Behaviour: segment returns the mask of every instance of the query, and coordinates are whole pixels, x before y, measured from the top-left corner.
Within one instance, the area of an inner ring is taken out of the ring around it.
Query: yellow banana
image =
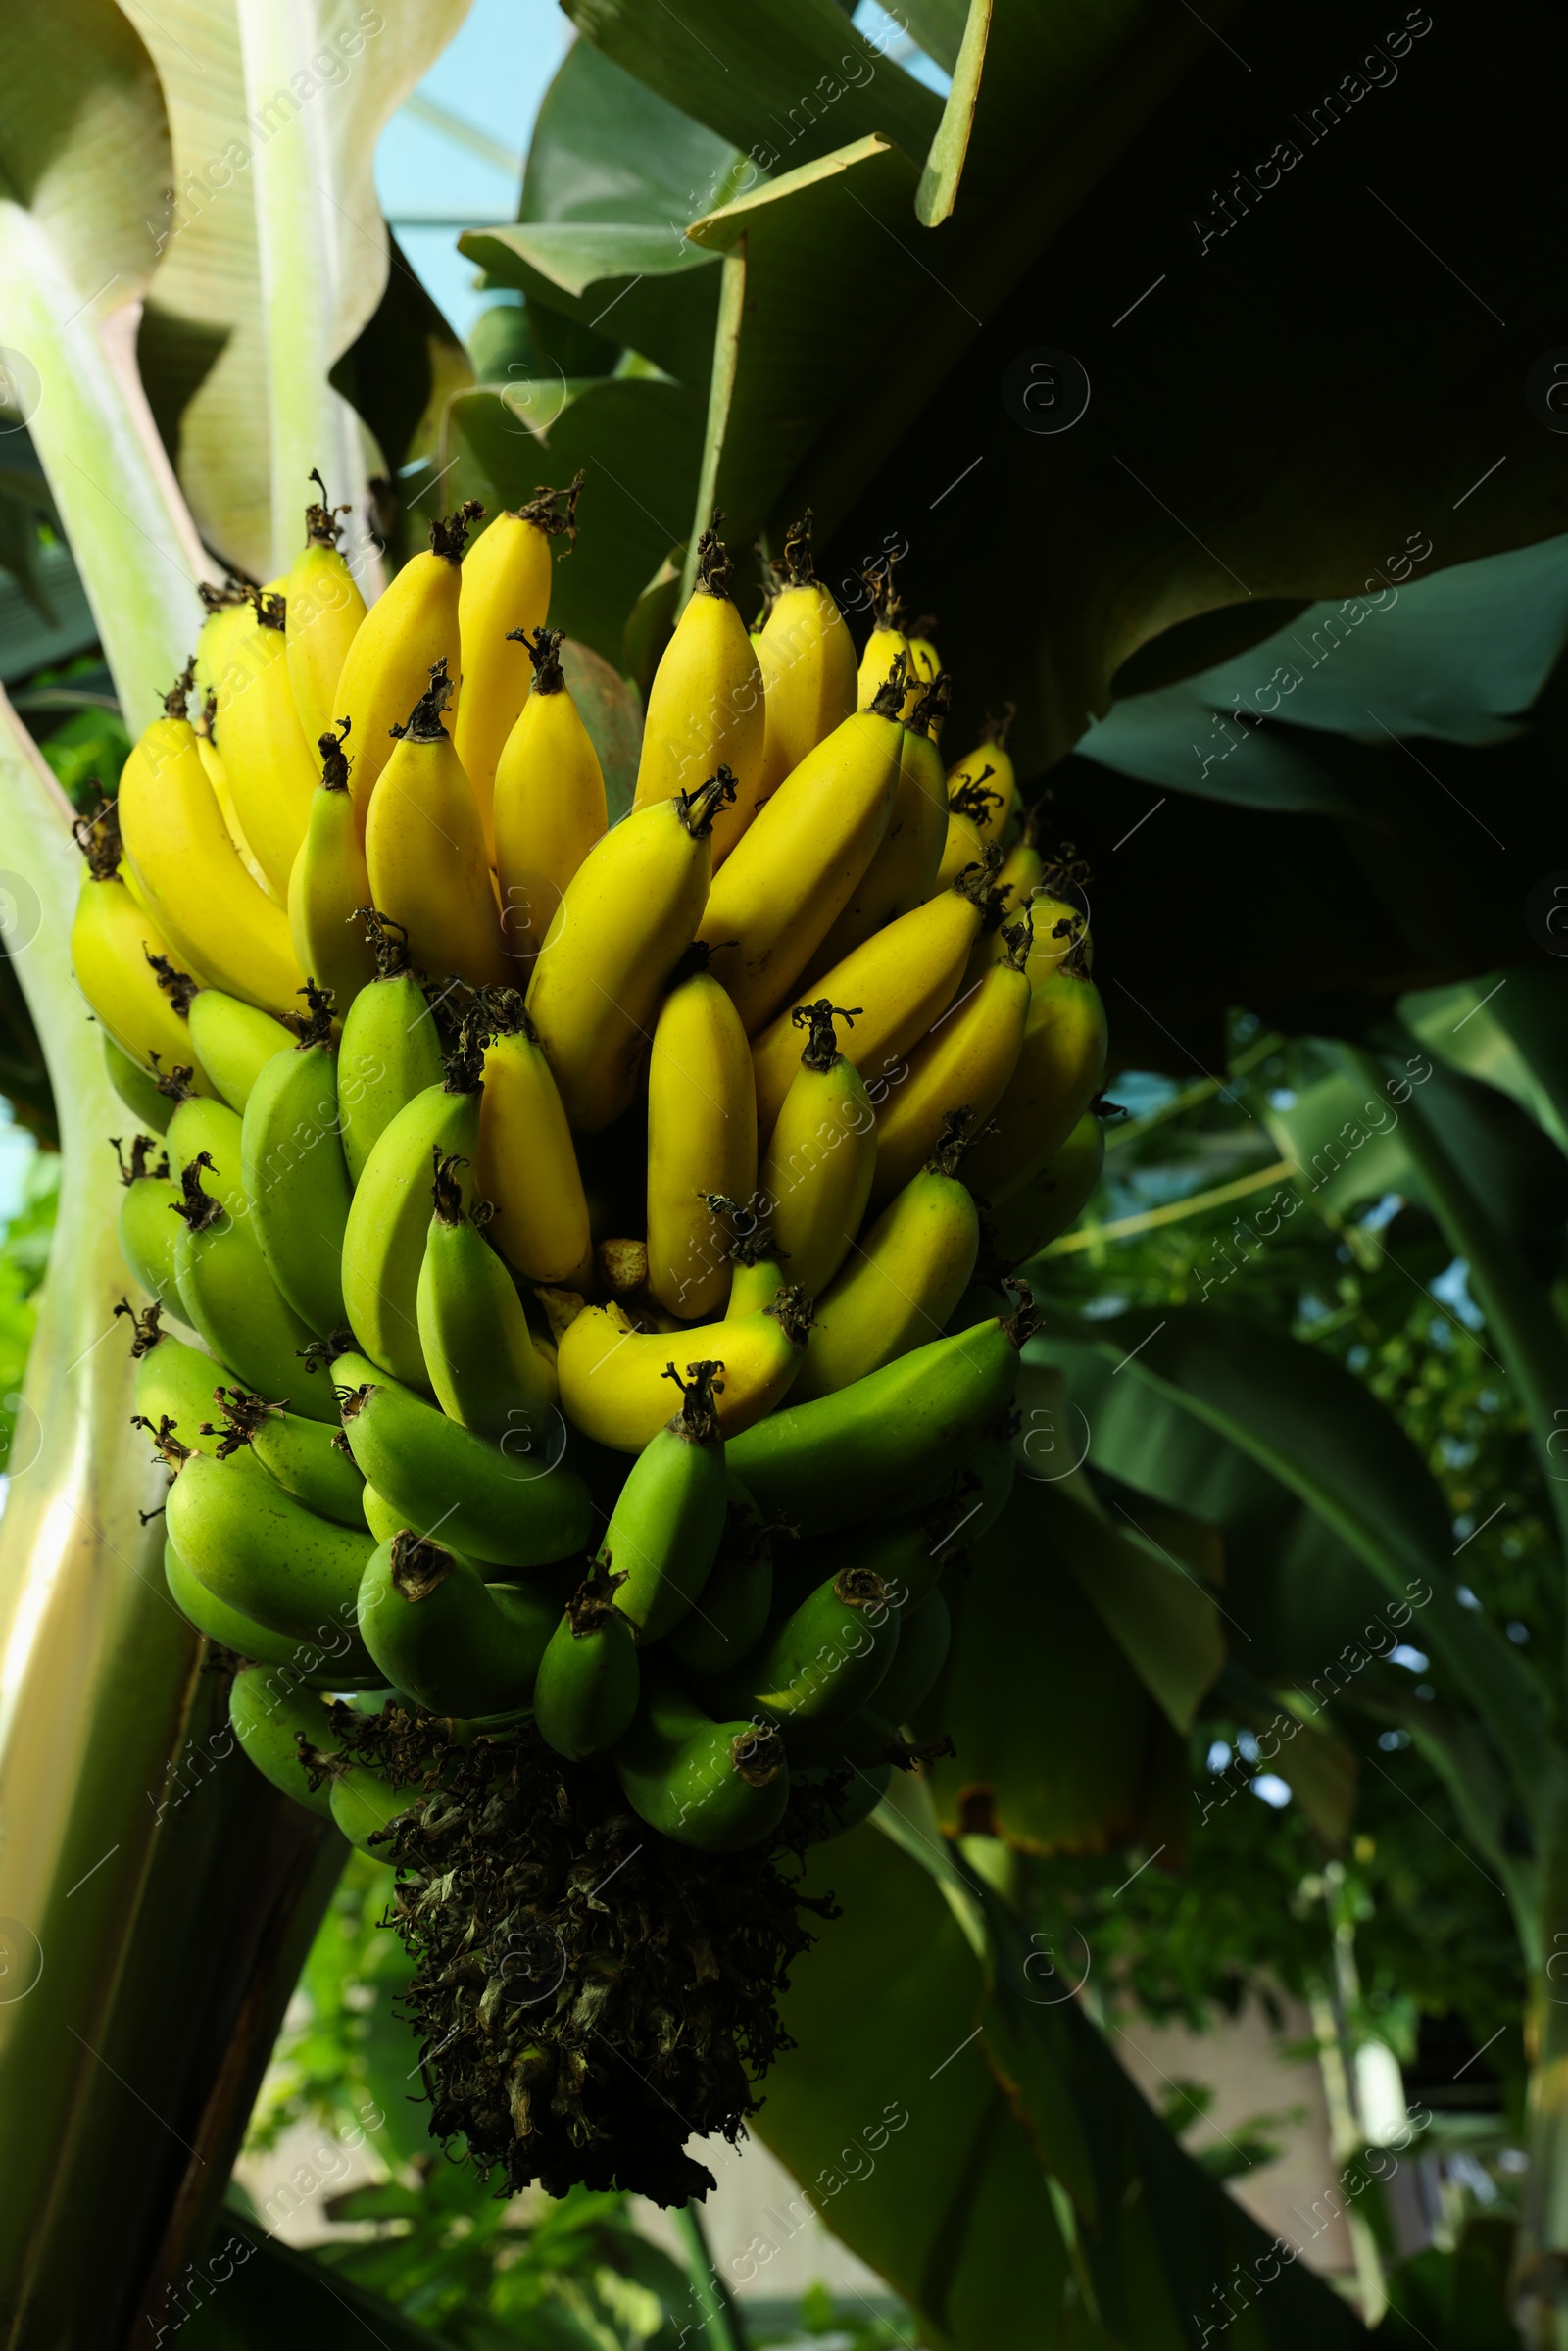
[[[649,695],[633,808],[694,791],[723,765],[737,785],[733,806],[714,817],[712,860],[716,871],[753,822],[760,801],[765,727],[764,692],[757,655],[727,588],[731,565],[715,528],[723,516],[715,511],[712,526],[701,536],[697,584],[660,662]]]
[[[521,646],[547,622],[553,570],[552,538],[565,533],[575,545],[575,508],[584,478],[580,471],[566,491],[539,488],[525,507],[497,514],[465,556],[460,574],[459,614],[463,686],[454,738],[459,759],[474,789],[492,863],[497,859],[492,806],[498,761],[530,693],[529,661]]]
[[[534,966],[526,1002],[571,1125],[584,1134],[610,1124],[631,1102],[663,992],[703,914],[711,869],[710,830],[716,811],[734,797],[734,778],[723,769],[698,788],[636,809],[598,842],[566,888]]]
[[[983,838],[1000,839],[1013,811],[1016,799],[1016,770],[1006,746],[1015,709],[1009,702],[1000,718],[988,716],[983,744],[949,770],[947,780],[950,800],[967,785],[985,784],[988,793],[977,819]]]
[[[198,991],[192,978],[173,964],[163,939],[120,877],[121,844],[115,804],[103,802],[93,816],[77,820],[72,829],[87,861],[73,920],[70,955],[77,983],[107,1035],[145,1070],[163,1063],[190,1067],[193,1089],[206,1095],[217,1091],[192,1046],[188,1012]]]
[[[991,767],[982,763],[977,772],[949,794],[946,838],[933,889],[939,891],[949,885],[965,866],[984,856],[988,845],[995,841],[996,827],[987,820],[999,796],[990,789]]]
[[[726,991],[703,968],[672,988],[657,1017],[649,1068],[647,1168],[647,1288],[659,1305],[688,1320],[709,1319],[722,1309],[731,1284],[727,1249],[735,1235],[710,1205],[709,1194],[750,1202],[757,1184],[757,1119],[751,1054],[744,1028]]]
[[[378,912],[404,929],[412,960],[433,976],[456,973],[474,986],[502,984],[507,972],[499,916],[476,802],[441,717],[452,689],[444,657],[431,665],[427,683],[405,723],[372,801],[366,832],[366,857],[373,904]]]
[[[872,708],[880,690],[892,678],[895,661],[903,656],[903,690],[899,713],[901,717],[910,714],[923,685],[903,622],[903,601],[893,580],[894,558],[861,574],[872,598],[873,625],[858,668],[858,702],[862,710]]]
[[[898,778],[903,729],[896,712],[902,698],[902,661],[872,710],[853,713],[800,764],[762,808],[741,844],[714,878],[697,934],[710,946],[713,975],[728,989],[749,1034],[755,1034],[781,1008],[868,864],[886,829]]]
[[[964,1149],[960,1134],[948,1136],[929,1162],[894,1198],[817,1303],[806,1360],[791,1395],[797,1402],[839,1391],[914,1347],[939,1338],[973,1276],[981,1229],[973,1196],[956,1173]]]
[[[864,1214],[878,1160],[877,1120],[862,1077],[837,1047],[835,1018],[852,1027],[858,1006],[841,1010],[826,999],[795,1008],[792,1019],[808,1032],[795,1077],[776,1119],[761,1170],[759,1212],[770,1222],[773,1247],[785,1264],[790,1282],[812,1299],[826,1287],[849,1251]]]
[[[978,982],[942,1016],[908,1059],[903,1082],[892,1086],[878,1112],[875,1179],[871,1191],[872,1204],[880,1206],[909,1182],[952,1130],[951,1117],[961,1110],[968,1114],[965,1133],[979,1135],[1018,1064],[1031,999],[1024,965],[1028,950],[1028,925],[1013,926],[1007,960],[990,967]],[[977,1191],[985,1192],[971,1161],[968,1179]]]
[[[193,663],[195,689],[203,700],[215,694],[220,679],[226,667],[234,642],[255,625],[251,589],[231,575],[221,589],[202,582],[197,589],[206,614],[198,639]]]
[[[556,1082],[520,995],[512,989],[495,991],[484,999],[484,1017],[491,1031],[484,1056],[476,1171],[477,1193],[495,1207],[488,1233],[508,1261],[530,1281],[576,1290],[592,1285],[592,1249],[588,1209],[573,1144]]]
[[[857,666],[853,641],[834,598],[815,573],[810,546],[810,509],[786,534],[782,558],[772,565],[782,582],[755,643],[764,693],[764,742],[757,798],[764,802],[811,750],[835,730],[857,708]]]
[[[313,794],[306,834],[295,859],[288,890],[289,932],[302,968],[317,984],[332,991],[334,1014],[341,1019],[361,988],[376,977],[376,953],[359,916],[372,899],[367,861],[349,787],[350,764],[344,748],[351,723],[345,719],[341,736],[331,730],[320,735],[321,779]]]
[[[564,679],[559,656],[563,633],[540,628],[530,637],[523,628],[511,633],[523,639],[535,674],[533,687],[493,766],[493,850],[508,952],[526,974],[549,929],[564,892],[608,824],[605,789],[598,756]]]
[[[337,688],[348,651],[366,615],[366,603],[338,547],[341,536],[320,473],[312,471],[321,499],[306,508],[307,544],[294,561],[287,578],[285,639],[288,671],[303,738],[312,745],[335,722]],[[345,505],[334,512],[352,511]]]
[[[251,848],[235,810],[225,768],[213,732],[217,702],[216,692],[209,690],[201,707],[192,720],[199,755],[231,840],[250,878],[270,897],[273,896],[268,877]]]
[[[932,728],[950,693],[950,681],[943,672],[922,694],[904,729],[900,746],[898,778],[886,832],[859,881],[817,950],[807,984],[812,985],[817,972],[830,970],[871,934],[929,898],[944,852],[949,822],[946,788]]]
[[[638,1453],[669,1419],[672,1389],[665,1373],[673,1358],[705,1359],[721,1365],[714,1391],[720,1433],[728,1440],[769,1413],[786,1394],[803,1360],[809,1315],[797,1288],[783,1290],[774,1304],[736,1319],[682,1329],[678,1336],[641,1332],[619,1305],[585,1306],[562,1332],[557,1349],[562,1410],[582,1433],[612,1449]]]
[[[231,641],[227,664],[217,686],[213,727],[236,819],[265,875],[270,893],[281,903],[286,900],[290,872],[306,824],[317,770],[297,713],[286,650],[284,598],[256,593],[254,626]]]
[[[239,859],[200,759],[196,735],[184,716],[188,678],[180,680],[166,701],[166,715],[145,729],[122,771],[118,806],[127,856],[144,902],[178,960],[226,992],[274,1011],[289,1010],[302,984],[283,910],[254,884]]]
[[[407,561],[366,615],[346,655],[337,687],[333,718],[350,717],[356,750],[350,787],[362,836],[375,787],[394,748],[392,729],[403,724],[427,686],[431,666],[444,659],[454,697],[461,702],[460,567],[469,525],[484,510],[471,500],[431,527],[429,550]]]
[[[987,1204],[1000,1206],[1054,1160],[1098,1093],[1104,1073],[1107,1033],[1102,999],[1079,958],[1071,954],[1032,989],[1017,1066],[991,1108],[997,1131],[979,1142],[966,1168],[966,1179]]]
[[[944,891],[877,932],[814,983],[828,999],[864,1007],[840,1049],[858,1068],[878,1101],[905,1053],[926,1033],[952,1001],[980,930],[987,896],[988,864],[979,861]],[[785,1011],[760,1032],[752,1046],[760,1134],[768,1137],[799,1065],[799,1038],[792,1011]]]
[[[907,640],[914,677],[922,689],[928,689],[942,673],[942,664],[936,649],[929,637],[921,632],[936,625],[934,617],[926,615],[912,624]],[[945,708],[934,712],[931,728],[932,741],[939,742],[946,715]]]

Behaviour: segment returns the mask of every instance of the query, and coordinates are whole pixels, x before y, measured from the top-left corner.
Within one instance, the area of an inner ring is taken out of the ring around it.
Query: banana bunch
[[[367,612],[322,492],[286,578],[212,591],[199,646],[105,804],[76,829],[85,863],[71,948],[119,1090],[144,1132],[119,1140],[124,1262],[152,1303],[133,1318],[138,1412],[169,1468],[166,1573],[176,1605],[236,1659],[234,1730],[257,1768],[368,1844],[416,1801],[332,1728],[323,1691],[478,1735],[523,1724],[566,1764],[612,1780],[645,1828],[699,1854],[729,1854],[838,1832],[875,1803],[946,1657],[945,1570],[1004,1505],[1012,1469],[1004,1427],[1032,1309],[999,1283],[1076,1216],[1099,1179],[1104,1038],[1080,867],[1049,857],[1020,809],[1004,725],[948,770],[938,748],[951,681],[882,575],[863,658],[812,564],[808,516],[788,533],[764,619],[747,630],[715,525],[651,690],[633,807],[615,825],[549,602],[556,538],[574,540],[579,481],[489,521],[463,506]]]

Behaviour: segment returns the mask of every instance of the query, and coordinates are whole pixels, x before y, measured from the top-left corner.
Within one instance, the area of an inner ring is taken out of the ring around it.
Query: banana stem
[[[703,2329],[715,2351],[748,2351],[748,2337],[736,2304],[712,2261],[698,2213],[690,2205],[672,2210],[670,2218],[684,2253],[696,2302],[702,2314]]]

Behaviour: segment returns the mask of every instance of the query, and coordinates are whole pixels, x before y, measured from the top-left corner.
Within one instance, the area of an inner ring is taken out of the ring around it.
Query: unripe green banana
[[[184,1168],[205,1153],[212,1189],[230,1217],[248,1228],[251,1214],[243,1181],[242,1160],[242,1121],[239,1113],[218,1100],[186,1094],[177,1100],[166,1135],[172,1174],[178,1180]]]
[[[289,1402],[308,1417],[324,1420],[335,1414],[334,1396],[305,1376],[300,1358],[313,1334],[278,1292],[252,1232],[226,1211],[220,1200],[202,1189],[202,1171],[212,1163],[205,1151],[181,1170],[181,1225],[176,1244],[176,1273],[185,1318],[219,1358],[236,1371],[245,1387],[269,1398]]]
[[[681,1407],[636,1457],[616,1503],[598,1555],[600,1564],[625,1579],[617,1585],[613,1606],[633,1624],[643,1646],[659,1641],[685,1617],[703,1591],[725,1528],[729,1499],[722,1442],[713,1401],[714,1379],[722,1366],[708,1360],[688,1365],[689,1389],[671,1362],[666,1373],[681,1393]]]
[[[148,1135],[138,1134],[131,1140],[129,1160],[124,1157],[120,1138],[110,1138],[119,1158],[122,1187],[118,1229],[122,1254],[134,1279],[167,1313],[183,1321],[175,1264],[178,1226],[175,1215],[181,1197],[179,1186],[170,1178],[168,1157]]]
[[[112,1088],[140,1125],[161,1135],[167,1131],[173,1106],[168,1097],[160,1092],[154,1080],[104,1031],[103,1042],[105,1066]]]
[[[471,1215],[466,1210],[453,1157],[436,1155],[430,1189],[434,1204],[416,1287],[417,1332],[429,1381],[446,1415],[466,1428],[499,1442],[510,1435],[542,1434],[558,1400],[554,1369],[536,1347],[515,1285],[482,1233],[490,1203],[477,1202]]]
[[[320,1817],[332,1818],[329,1797],[330,1778],[318,1777],[314,1789],[309,1765],[318,1758],[322,1765],[339,1750],[331,1743],[329,1720],[322,1701],[303,1688],[285,1670],[260,1663],[245,1667],[235,1676],[230,1694],[230,1724],[244,1753],[270,1784]]]
[[[307,982],[311,1017],[301,1025],[299,1043],[273,1055],[255,1078],[242,1120],[241,1168],[257,1242],[282,1297],[313,1332],[323,1335],[341,1326],[345,1318],[342,1270],[351,1190],[339,1133],[335,1053],[331,1043],[330,998]]]
[[[435,1714],[493,1716],[528,1705],[544,1651],[561,1620],[561,1595],[544,1583],[487,1585],[476,1568],[457,1553],[402,1530],[375,1550],[366,1568],[358,1594],[358,1620],[363,1641],[387,1680]]]
[[[1016,1382],[1019,1351],[1035,1324],[1028,1293],[1019,1311],[931,1343],[827,1397],[777,1411],[730,1442],[728,1460],[765,1513],[793,1519],[806,1535],[825,1533],[906,1503],[955,1469],[973,1441],[1008,1404]]]
[[[636,1711],[641,1682],[633,1626],[613,1607],[612,1596],[620,1578],[596,1566],[567,1603],[544,1651],[533,1690],[536,1726],[548,1744],[569,1760],[580,1761],[605,1752],[623,1737]]]
[[[293,1045],[294,1040],[282,1023],[258,1007],[214,988],[203,988],[192,1000],[189,1016],[192,1047],[225,1104],[238,1113],[244,1112],[254,1082],[267,1061]]]
[[[351,1625],[329,1625],[319,1628],[320,1640],[300,1640],[264,1627],[219,1598],[185,1566],[172,1541],[166,1540],[164,1561],[166,1582],[172,1599],[185,1617],[203,1636],[249,1661],[287,1669],[309,1688],[337,1690],[381,1686],[383,1678]]]
[[[950,1610],[941,1589],[934,1590],[916,1608],[902,1610],[898,1651],[875,1692],[875,1710],[899,1726],[907,1723],[938,1681],[948,1656],[952,1627]]]
[[[329,1786],[331,1819],[350,1843],[373,1859],[384,1861],[387,1857],[384,1844],[376,1841],[391,1824],[422,1802],[422,1792],[416,1783],[397,1788],[364,1763],[354,1763],[332,1776]]]
[[[215,1457],[224,1460],[246,1447],[282,1489],[318,1515],[359,1531],[365,1522],[363,1508],[364,1480],[341,1441],[342,1433],[318,1421],[290,1412],[239,1388],[219,1387],[215,1398],[223,1426],[203,1422],[201,1434],[220,1438]]]
[[[900,1616],[881,1578],[872,1570],[851,1565],[823,1583],[765,1636],[759,1649],[736,1671],[710,1685],[711,1702],[727,1713],[764,1716],[778,1722],[830,1723],[845,1720],[871,1698],[892,1662],[900,1639]]]
[[[1098,1116],[1090,1109],[1081,1117],[1047,1167],[999,1205],[987,1205],[981,1217],[987,1252],[1002,1267],[1021,1266],[1075,1223],[1099,1186],[1104,1162],[1104,1131]]]
[[[362,1489],[362,1509],[365,1522],[379,1543],[384,1543],[403,1530],[403,1516],[367,1480]]]
[[[775,1546],[774,1617],[787,1613],[847,1568],[866,1568],[883,1582],[890,1603],[902,1611],[919,1608],[940,1580],[949,1547],[932,1532],[930,1513],[907,1513],[871,1523],[854,1524],[820,1540]]]
[[[834,1023],[840,1017],[852,1025],[859,1006],[840,1010],[824,998],[793,1007],[792,1020],[808,1031],[800,1066],[781,1106],[764,1156],[759,1185],[775,1243],[788,1265],[789,1279],[813,1299],[827,1287],[853,1247],[869,1199],[877,1162],[877,1122],[862,1076],[838,1047]]]
[[[965,1448],[954,1477],[919,1497],[921,1521],[932,1542],[939,1564],[951,1559],[956,1550],[968,1550],[978,1543],[998,1521],[1011,1494],[1017,1470],[1017,1458],[1012,1445],[999,1423]]]
[[[355,1461],[403,1526],[421,1536],[443,1535],[471,1557],[504,1567],[532,1568],[581,1552],[588,1539],[593,1507],[583,1479],[561,1457],[565,1429],[559,1423],[543,1444],[531,1435],[521,1445],[495,1446],[397,1384],[362,1377],[363,1359],[344,1356],[333,1363],[333,1378],[348,1394],[342,1403],[343,1420]]]
[[[268,1628],[306,1641],[318,1638],[320,1626],[354,1626],[359,1582],[375,1545],[368,1533],[354,1531],[315,1515],[246,1457],[222,1461],[196,1451],[180,1459],[177,1440],[165,1451],[176,1470],[167,1505],[167,1530],[184,1563],[218,1597]]]
[[[651,1827],[677,1841],[710,1852],[732,1852],[758,1844],[777,1828],[789,1800],[790,1780],[783,1741],[775,1730],[745,1719],[714,1721],[653,1660],[635,1720],[612,1758],[623,1792],[634,1810]]]
[[[377,977],[360,990],[344,1013],[339,1050],[337,1080],[342,1142],[351,1181],[358,1184],[377,1138],[404,1106],[443,1078],[441,1048],[435,1022],[417,979],[409,968],[406,940],[400,926],[367,908],[361,909],[376,957]]]
[[[401,1108],[379,1135],[359,1177],[352,1200],[343,1243],[342,1287],[347,1318],[361,1350],[384,1372],[407,1384],[427,1389],[430,1380],[417,1330],[417,1289],[430,1221],[430,1176],[434,1158],[451,1156],[471,1167],[477,1151],[480,1095],[479,1054],[464,1045],[451,1054],[444,1082],[430,1086]]]
[[[691,1609],[667,1640],[669,1652],[683,1667],[700,1674],[718,1674],[739,1665],[757,1645],[766,1626],[773,1593],[773,1557],[770,1530],[738,1481],[730,1478],[725,1528],[714,1564],[701,1592],[701,1606]]]
[[[792,1786],[808,1802],[812,1795],[818,1796],[831,1818],[823,1833],[808,1836],[808,1844],[825,1843],[862,1824],[875,1811],[891,1781],[893,1765],[883,1762],[855,1769],[845,1782],[845,1774],[830,1767],[797,1767],[792,1764]]]
[[[212,1416],[216,1385],[229,1377],[226,1367],[198,1347],[185,1344],[163,1328],[161,1310],[156,1304],[140,1317],[122,1300],[116,1313],[129,1316],[133,1335],[131,1352],[135,1362],[134,1400],[136,1413],[156,1432],[165,1420],[179,1429],[183,1441],[194,1446],[203,1421]]]

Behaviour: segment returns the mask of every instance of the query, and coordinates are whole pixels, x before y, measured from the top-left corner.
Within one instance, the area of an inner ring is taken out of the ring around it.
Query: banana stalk
[[[11,2185],[0,2212],[0,2308],[8,2339],[51,2342],[118,2346],[209,2227],[303,1950],[335,1878],[342,1845],[235,1766],[195,1637],[169,1600],[161,1573],[162,1521],[139,1522],[163,1497],[143,1436],[131,1429],[132,1362],[112,1307],[130,1285],[118,1248],[114,1169],[101,1138],[120,1122],[95,1027],[84,1019],[68,961],[69,919],[75,883],[66,805],[9,706],[0,699],[0,827],[21,888],[10,953],[42,1039],[61,1121],[64,1174],[55,1250],[42,1292],[0,1536],[0,2171]]]

